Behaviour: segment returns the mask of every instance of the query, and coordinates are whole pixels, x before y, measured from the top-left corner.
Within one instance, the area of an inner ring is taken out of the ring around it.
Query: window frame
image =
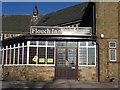
[[[86,46],[80,46],[80,40],[78,43],[78,66],[96,66],[96,44],[92,45],[94,46],[89,46],[88,43],[93,41],[83,41],[86,42]],[[87,63],[86,61],[87,64],[85,65],[81,65],[80,62],[79,54],[80,56],[79,51],[80,47],[85,48],[86,48],[87,57],[86,55],[87,61],[86,59]],[[90,48],[94,48],[95,50],[95,65],[89,65],[88,62],[89,64],[88,55],[88,49]]]
[[[46,64],[39,64],[37,61],[36,64],[32,64],[28,63],[28,65],[32,65],[45,66],[55,66],[55,41],[53,41],[54,45],[48,45],[48,42],[50,41],[45,41],[45,45],[39,45],[39,42],[41,41],[36,41],[37,44],[35,45],[29,45],[29,48],[34,47],[36,47],[37,52],[36,52],[38,55],[38,48],[41,47],[46,48],[45,55],[45,59],[47,59],[47,48],[52,47],[54,47],[54,63],[52,64],[48,64],[46,60],[45,63]],[[29,42],[30,42],[30,41],[29,40]],[[39,57],[38,56],[38,58],[39,58]]]
[[[109,49],[109,55],[110,61],[117,61],[116,60],[116,53],[116,49],[112,48],[113,49]],[[115,58],[114,60],[111,59],[111,50],[115,50],[114,54],[115,54],[114,58]]]
[[[109,48],[116,48],[116,42],[114,41],[110,41],[109,44]],[[111,43],[115,43],[115,47],[111,47],[110,45]]]
[[[110,41],[109,44],[109,58],[110,62],[113,61],[117,61],[117,54],[116,50],[117,46],[116,45],[116,41]],[[111,50],[115,50],[114,54],[115,54],[114,58],[116,59],[112,60],[111,57]],[[111,47],[110,45],[111,43],[115,43],[115,47]]]

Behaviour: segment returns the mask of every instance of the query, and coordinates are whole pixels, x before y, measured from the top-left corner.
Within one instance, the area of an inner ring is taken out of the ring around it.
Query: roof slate
[[[33,15],[31,14],[27,15],[29,14],[25,15],[26,14],[20,15],[14,15],[16,14],[8,15],[2,15],[2,32],[15,32],[19,33],[20,32],[24,33],[25,32],[29,32],[29,30],[30,26],[35,25],[40,26],[51,26],[58,25],[70,22],[72,21],[81,20],[86,11],[87,8],[89,4],[88,2],[83,2],[85,3],[81,3],[74,6],[62,9],[55,12],[54,12],[44,15],[39,14],[38,17],[37,25],[36,22],[34,25],[33,23],[31,19],[33,18]]]
[[[5,32],[28,32],[30,27],[32,24],[31,20],[33,17],[32,13],[31,15],[2,15],[2,31]],[[38,16],[41,17],[41,15]]]
[[[45,26],[48,25],[49,26],[54,25],[52,26],[57,25],[69,22],[82,19],[82,18],[89,3],[87,2],[83,2],[85,3],[81,3],[74,6],[62,9],[55,12],[54,12],[47,14],[44,16],[43,17],[38,23],[37,25],[39,26],[40,24],[40,26],[45,25]]]

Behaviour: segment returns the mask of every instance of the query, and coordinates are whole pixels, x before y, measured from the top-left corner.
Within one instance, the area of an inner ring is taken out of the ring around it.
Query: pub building
[[[118,31],[117,30],[116,26],[119,23],[114,20],[114,17],[117,17],[116,14],[111,14],[112,13],[118,13],[116,6],[119,7],[119,3],[103,3],[89,2],[85,2],[77,5],[62,9],[45,15],[39,14],[37,6],[36,5],[33,11],[33,15],[2,15],[3,23],[3,31],[1,36],[3,36],[1,53],[2,53],[2,58],[1,56],[2,61],[3,73],[3,80],[22,80],[41,81],[45,81],[57,79],[70,79],[84,81],[91,81],[95,82],[104,81],[118,81],[118,59],[117,55],[118,41],[119,40],[114,37],[118,37],[113,33]],[[101,24],[105,20],[107,24]],[[111,31],[114,27],[114,32]],[[115,9],[113,12],[113,8]],[[103,15],[104,10],[104,17]],[[108,16],[109,12],[111,16],[109,14]]]

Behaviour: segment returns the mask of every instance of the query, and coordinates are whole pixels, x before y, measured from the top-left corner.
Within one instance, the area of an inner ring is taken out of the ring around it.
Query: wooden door
[[[78,71],[77,73],[78,68],[77,61],[77,48],[75,47],[57,47],[56,52],[56,63],[55,74],[55,78],[58,79],[77,79],[78,75],[77,76]]]

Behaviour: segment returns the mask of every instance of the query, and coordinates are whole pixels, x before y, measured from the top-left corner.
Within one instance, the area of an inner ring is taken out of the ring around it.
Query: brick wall
[[[116,2],[97,2],[96,5],[96,25],[97,37],[97,41],[99,45],[100,49],[99,47],[100,52],[99,56],[100,58],[99,62],[100,66],[100,79],[101,83],[103,81],[108,81],[112,78],[115,78],[116,81],[118,78],[118,58],[119,60],[118,55],[119,57],[118,48],[119,50],[118,43],[118,3]],[[115,63],[111,63],[110,61],[109,54],[109,42],[112,40],[116,41],[117,45],[117,49],[116,47],[117,53],[117,61]],[[104,34],[104,38],[102,39],[100,38],[100,34]],[[114,71],[113,69],[114,67]],[[111,74],[112,72],[112,76]]]

